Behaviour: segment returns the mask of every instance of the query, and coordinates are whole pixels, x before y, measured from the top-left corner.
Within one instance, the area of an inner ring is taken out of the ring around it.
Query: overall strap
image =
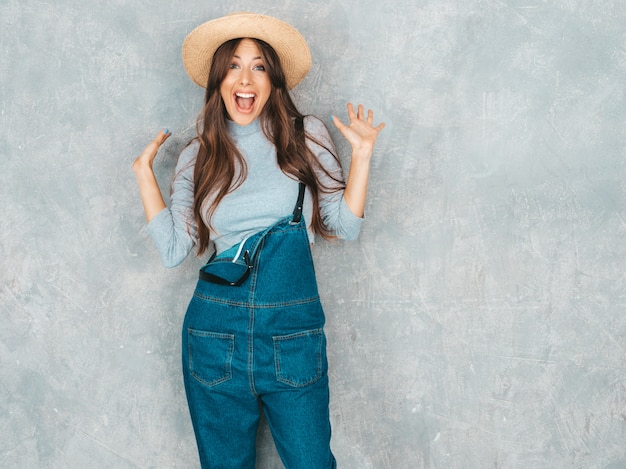
[[[297,202],[293,212],[293,216],[292,220],[289,224],[297,224],[301,221],[303,205],[305,189],[305,184],[300,181],[299,184],[299,192]],[[298,116],[295,120],[296,137],[304,141],[305,137],[304,128],[303,118]]]
[[[293,216],[292,220],[289,224],[299,224],[302,214],[303,204],[305,189],[305,184],[299,181],[299,193],[297,202],[295,208],[293,212]]]

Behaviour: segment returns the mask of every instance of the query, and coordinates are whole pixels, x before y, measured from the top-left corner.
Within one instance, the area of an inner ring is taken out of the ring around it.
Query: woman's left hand
[[[338,117],[332,116],[333,123],[336,127],[345,137],[352,147],[352,158],[369,158],[372,154],[374,145],[381,130],[386,126],[383,122],[374,127],[373,124],[373,111],[368,109],[366,117],[363,105],[359,104],[356,112],[352,103],[348,103],[347,107],[348,111],[349,121],[348,125],[344,124]]]
[[[363,218],[366,199],[370,162],[374,145],[380,132],[386,124],[381,123],[373,127],[373,111],[368,110],[366,118],[363,106],[359,104],[357,112],[350,102],[347,106],[350,123],[346,125],[333,115],[333,123],[349,142],[352,148],[351,162],[344,192],[344,200],[354,215]]]

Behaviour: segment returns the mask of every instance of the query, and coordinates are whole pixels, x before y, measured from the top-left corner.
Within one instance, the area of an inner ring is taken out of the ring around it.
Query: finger
[[[337,129],[341,131],[346,127],[340,119],[333,115],[331,115],[331,120]]]
[[[347,106],[349,119],[352,120],[356,117],[356,113],[354,109],[354,107],[352,103],[348,103]]]
[[[358,107],[358,112],[357,116],[359,120],[364,120],[364,108],[362,104],[359,104]]]
[[[385,123],[381,123],[373,129],[377,131],[378,132],[379,132],[385,127]]]
[[[373,112],[372,110],[368,110],[367,123],[371,125],[373,124]]]
[[[170,129],[163,129],[165,130],[161,130],[155,139],[155,144],[156,142],[159,146],[163,144],[172,134],[169,130]]]

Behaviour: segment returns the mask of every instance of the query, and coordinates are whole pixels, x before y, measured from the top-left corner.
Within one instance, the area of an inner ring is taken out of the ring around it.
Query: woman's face
[[[272,89],[270,78],[266,68],[266,64],[256,43],[249,39],[242,39],[234,53],[229,69],[220,86],[220,92],[230,119],[242,126],[248,125],[260,116],[270,96]]]

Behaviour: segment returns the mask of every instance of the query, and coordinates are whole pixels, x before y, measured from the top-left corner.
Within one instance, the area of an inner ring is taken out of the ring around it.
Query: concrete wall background
[[[197,468],[197,457],[180,375],[179,330],[201,260],[190,258],[178,270],[165,270],[142,229],[144,221],[130,162],[163,126],[175,132],[157,161],[159,179],[166,189],[179,151],[192,135],[203,92],[186,78],[179,52],[184,36],[202,21],[234,11],[255,9],[294,23],[309,41],[314,59],[313,71],[294,93],[302,109],[327,121],[331,111],[343,117],[347,100],[362,101],[387,123],[376,151],[366,223],[359,242],[316,245],[314,253],[328,320],[334,450],[342,468],[626,468],[626,104],[626,3],[608,0],[492,0],[298,1],[280,0],[55,2],[0,0],[0,259],[0,466],[6,468]],[[281,468],[265,426],[259,435],[259,468]],[[332,129],[343,158],[349,149]]]

